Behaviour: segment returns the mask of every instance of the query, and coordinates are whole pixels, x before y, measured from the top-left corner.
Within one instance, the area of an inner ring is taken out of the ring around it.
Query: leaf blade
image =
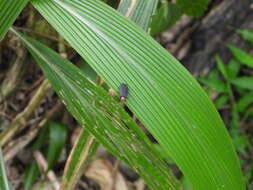
[[[248,89],[252,90],[253,88],[253,77],[239,77],[231,80],[230,81],[232,84],[242,88]]]
[[[56,163],[58,159],[59,158],[63,148],[64,148],[66,142],[67,132],[67,128],[65,125],[51,121],[48,123],[49,131],[49,146],[47,154],[48,167],[48,171],[52,169],[52,168]]]
[[[2,153],[2,149],[0,146],[0,185],[1,189],[8,190],[12,190],[12,189],[9,184],[9,181],[8,181],[5,168],[3,155]]]
[[[160,188],[165,190],[169,188],[174,189],[178,189],[177,181],[169,171],[165,162],[161,160],[159,155],[147,139],[143,132],[138,127],[135,123],[125,112],[103,89],[86,79],[85,75],[77,68],[69,62],[61,57],[57,54],[43,45],[29,38],[23,36],[13,30],[24,42],[27,46],[29,50],[37,61],[52,84],[52,85],[72,115],[91,133],[112,153],[129,164],[139,172],[150,186],[154,189]],[[136,151],[131,151],[133,149]]]
[[[245,30],[237,30],[237,31],[241,36],[244,40],[248,41],[249,43],[253,45],[253,31],[251,30],[247,30],[243,29]]]
[[[97,150],[97,148],[99,144],[94,138],[94,137],[90,135],[87,131],[83,130],[81,130],[76,142],[73,148],[72,149],[66,165],[65,168],[62,182],[61,187],[62,190],[69,190],[74,189],[75,185],[76,185],[77,181],[83,173],[84,172],[84,168],[87,164],[88,163],[90,158],[95,152],[93,151]]]
[[[177,4],[167,2],[166,0],[158,9],[155,15],[153,16],[151,24],[151,35],[155,35],[158,34],[168,28],[175,24],[177,20],[181,17],[182,13],[180,9]]]
[[[120,84],[123,82],[129,85],[130,89],[129,98],[127,102],[128,107],[135,113],[159,142],[169,156],[170,155],[184,173],[190,180],[196,189],[204,189],[208,186],[211,189],[224,188],[243,189],[244,186],[238,160],[227,132],[214,106],[207,97],[195,80],[180,64],[180,63],[138,27],[124,18],[114,10],[108,7],[101,2],[88,0],[85,1],[49,0],[42,1],[38,0],[32,0],[33,4],[41,13],[63,36],[94,69],[98,74],[104,78],[108,85],[117,91]],[[212,155],[211,159],[205,155]],[[221,175],[219,178],[217,174]]]
[[[19,14],[25,6],[29,0],[16,0],[12,1],[6,0],[1,0],[0,3],[0,37],[0,41],[3,39],[9,28],[13,23]]]
[[[249,54],[242,50],[232,45],[228,45],[229,50],[230,50],[236,59],[241,63],[249,67],[253,68],[253,57],[249,55]]]

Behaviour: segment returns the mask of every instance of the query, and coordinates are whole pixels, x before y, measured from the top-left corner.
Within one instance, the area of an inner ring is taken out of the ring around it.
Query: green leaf
[[[78,139],[73,147],[64,170],[63,181],[62,179],[61,190],[69,190],[74,189],[77,182],[83,173],[85,167],[90,158],[96,150],[99,144],[97,141],[95,141],[93,136],[89,135],[88,131],[81,130]],[[147,31],[149,27],[145,24],[150,22],[153,11],[156,7],[157,3],[156,1],[155,5],[153,0],[153,8],[151,7],[149,2],[147,5],[146,0],[131,1],[126,0],[122,0],[118,9],[123,15],[128,15],[131,20],[143,27],[143,29]],[[96,81],[97,75],[95,71],[91,68],[89,64],[82,60],[83,64],[81,64],[80,69],[88,76],[86,77],[90,79],[94,82]],[[142,11],[137,8],[140,6],[140,2],[144,2],[146,3]],[[132,6],[133,1],[137,6]],[[138,14],[133,14],[136,12]]]
[[[240,66],[239,62],[234,59],[230,60],[227,66],[227,70],[228,78],[231,79],[235,78],[238,74],[240,70]]]
[[[199,81],[205,85],[219,93],[224,93],[228,92],[228,89],[226,83],[224,81],[217,79],[212,79],[212,80],[204,78],[200,78]]]
[[[80,67],[79,67],[84,73],[89,80],[95,83],[96,83],[97,78],[97,74],[94,70],[86,61],[82,59],[80,63]]]
[[[29,38],[21,36],[13,30],[24,42],[32,54],[43,70],[45,74],[51,82],[53,87],[67,107],[70,112],[85,129],[95,136],[98,141],[108,148],[108,150],[138,171],[150,186],[153,189],[158,189],[166,190],[170,188],[173,189],[179,189],[177,181],[168,168],[167,163],[162,160],[156,150],[150,143],[145,135],[130,117],[112,97],[108,95],[105,90],[86,79],[86,78],[82,71],[54,52],[41,44]]]
[[[241,112],[245,111],[246,108],[251,104],[253,104],[253,92],[248,92],[250,93],[247,93],[238,100],[237,107],[238,111]]]
[[[247,153],[246,148],[250,146],[249,140],[247,136],[234,136],[233,138],[233,142],[236,149],[239,153],[243,155],[247,155]]]
[[[229,98],[229,96],[227,95],[221,95],[223,96],[219,96],[216,100],[215,98],[215,102],[214,102],[216,107],[219,108],[223,106],[228,102]]]
[[[48,125],[44,125],[42,129],[40,129],[39,134],[35,141],[32,145],[31,148],[33,151],[41,149],[43,145],[47,142],[48,142],[49,136],[48,138],[49,130]]]
[[[118,9],[118,11],[130,19],[142,28],[143,30],[148,31],[151,19],[151,17],[155,12],[158,2],[158,0],[121,0]]]
[[[231,83],[236,86],[247,89],[251,89],[252,91],[253,87],[253,77],[241,77],[237,78],[230,80]]]
[[[182,11],[190,16],[198,17],[202,15],[206,10],[208,6],[209,0],[176,0],[176,2],[182,10]]]
[[[243,64],[249,67],[253,68],[253,57],[244,51],[240,49],[235,47],[236,46],[228,45],[228,47],[236,59]]]
[[[2,149],[0,145],[0,189],[3,190],[12,190],[9,184],[6,174],[4,160],[2,152]]]
[[[90,135],[88,131],[82,130],[81,130],[79,135],[73,148],[72,149],[66,165],[64,170],[63,181],[62,179],[61,189],[64,190],[73,190],[77,182],[81,175],[83,175],[84,169],[87,164],[92,156],[93,156],[98,147],[99,143],[95,141],[94,137]]]
[[[71,45],[95,70],[106,82],[111,88],[118,92],[118,89],[121,83],[126,83],[129,88],[129,96],[126,104],[157,140],[168,156],[172,158],[192,184],[194,189],[206,189],[207,186],[210,190],[223,189],[233,189],[240,190],[244,189],[244,184],[237,156],[236,155],[230,138],[223,123],[214,106],[196,81],[182,65],[171,55],[141,29],[108,6],[100,1],[96,0],[33,0],[32,3],[36,8]],[[67,81],[61,79],[62,83]]]
[[[222,60],[220,56],[216,55],[215,58],[217,66],[219,70],[222,74],[225,80],[226,79],[227,80],[228,79],[228,75],[226,69],[226,68],[223,61]]]
[[[157,10],[156,14],[153,16],[151,24],[151,30],[150,34],[152,35],[156,35],[160,33],[173,25],[181,16],[182,15],[181,10],[176,4],[170,3],[167,1],[165,1]]]
[[[35,161],[32,162],[32,163],[27,166],[24,173],[23,182],[24,186],[24,190],[29,190],[30,188],[34,183],[36,179],[39,175],[40,174],[39,169]]]
[[[13,23],[18,16],[29,0],[1,0],[0,3],[0,41],[3,39],[9,28]]]
[[[180,180],[183,185],[183,189],[186,190],[193,190],[193,187],[192,189],[190,182],[186,179],[188,178],[182,177]]]
[[[207,79],[212,80],[217,80],[218,79],[220,74],[219,70],[215,67],[215,68],[210,71],[207,77]]]
[[[249,42],[253,45],[253,30],[237,30],[237,32],[241,35],[243,39]]]
[[[52,121],[48,123],[49,131],[49,146],[47,156],[48,166],[48,170],[52,169],[52,168],[56,163],[65,145],[66,141],[67,132],[67,128],[66,126],[59,123],[53,122]]]
[[[24,174],[22,180],[24,187],[25,190],[29,190],[30,188],[35,182],[37,178],[40,174],[40,172],[36,162],[34,160],[32,163],[26,166]],[[44,146],[48,141],[49,137],[49,130],[48,125],[44,125],[42,129],[40,129],[39,134],[35,141],[31,146],[31,151],[39,150],[43,148],[43,144]]]

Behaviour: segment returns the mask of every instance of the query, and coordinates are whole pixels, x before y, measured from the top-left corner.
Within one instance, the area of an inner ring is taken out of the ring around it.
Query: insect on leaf
[[[51,83],[53,87],[66,106],[69,111],[83,127],[89,131],[101,143],[112,153],[124,161],[138,171],[139,173],[146,181],[153,190],[158,189],[166,190],[170,188],[174,190],[179,189],[177,181],[170,171],[167,167],[167,163],[162,160],[156,150],[144,134],[136,124],[117,102],[100,87],[95,85],[86,78],[82,71],[52,50],[32,39],[24,36],[12,30],[16,34],[23,40],[31,53],[44,72],[44,73]]]
[[[125,83],[129,88],[129,94],[126,104],[160,144],[164,151],[178,166],[191,183],[194,189],[200,190],[209,188],[209,190],[228,189],[243,190],[245,186],[237,157],[229,135],[215,107],[201,87],[185,68],[171,55],[138,26],[99,0],[32,0],[32,4],[47,20],[93,68],[106,82],[114,91],[118,92],[120,84]]]

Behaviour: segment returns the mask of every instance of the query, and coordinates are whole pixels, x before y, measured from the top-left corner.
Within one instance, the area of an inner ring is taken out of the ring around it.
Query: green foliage
[[[81,63],[79,68],[83,71],[86,76],[86,78],[95,83],[96,83],[97,77],[97,73],[92,68],[86,61],[82,59],[81,62]]]
[[[164,153],[162,158],[133,120],[105,90],[91,82],[83,72],[61,57],[50,49],[31,39],[14,32],[22,39],[37,62],[72,115],[110,151],[137,170],[148,183],[152,189],[180,189],[176,179],[172,175],[163,159],[165,157],[170,157],[179,167],[193,187],[200,190],[207,188],[211,190],[224,189],[244,190],[244,184],[237,157],[223,123],[213,105],[195,80],[181,65],[178,61],[160,46],[149,36],[133,23],[102,2],[97,0],[32,0],[32,3],[47,20],[106,82],[117,94],[120,83],[126,83],[130,90],[126,104],[151,133],[159,143],[159,147]],[[177,0],[176,4],[166,3],[158,9],[157,14],[154,18],[151,28],[157,27],[156,33],[164,30],[162,22],[168,27],[178,19],[182,12],[195,16],[200,16],[206,9],[208,1],[204,0],[193,1]],[[219,106],[226,104],[228,98],[233,99],[231,88],[233,81],[238,80],[239,68],[235,61],[227,68],[220,58],[216,57],[219,70],[227,81],[223,82],[217,81],[218,70],[209,78],[213,81],[202,79],[216,90],[219,89],[222,94],[216,102]],[[55,164],[65,143],[66,132],[63,126],[57,124],[47,133],[51,138],[47,152],[50,169]],[[157,1],[150,1],[151,6],[143,1],[130,1],[137,2],[133,8],[140,11],[130,12],[129,16],[147,30],[150,20],[145,19],[154,13],[154,8]],[[27,190],[36,178],[36,167],[32,166],[27,170],[35,175],[26,177]],[[234,124],[238,124],[238,112],[236,103],[232,108]],[[42,149],[44,137],[39,137],[33,148]],[[241,146],[243,140],[234,138],[241,145],[236,145],[237,150],[244,150]],[[243,62],[247,65],[251,65],[248,54]],[[241,53],[236,50],[235,56],[240,62]],[[127,14],[129,4],[121,11]],[[248,101],[243,102],[241,107],[247,107]],[[140,10],[149,10],[145,14]],[[80,142],[84,145],[83,138]],[[190,189],[190,185],[184,186]],[[56,132],[51,131],[54,127]]]
[[[243,39],[247,41],[253,45],[253,30],[238,30],[237,32],[241,35]]]
[[[129,164],[138,171],[150,186],[154,189],[166,189],[170,188],[174,189],[178,189],[176,180],[167,168],[167,163],[163,162],[157,152],[147,139],[147,138],[132,119],[125,112],[115,100],[105,92],[102,88],[87,80],[83,72],[53,51],[39,43],[27,37],[22,37],[17,33],[25,43],[32,54],[43,70],[45,74],[51,82],[54,88],[62,100],[66,105],[71,114],[76,118],[78,122],[97,138],[98,141],[108,148],[108,150]]]
[[[65,146],[66,142],[67,129],[66,126],[59,123],[54,122],[50,122],[48,123],[49,131],[49,145],[47,155],[48,166],[48,170],[50,170],[56,163],[59,158],[62,151]]]
[[[126,104],[131,109],[157,140],[166,153],[172,158],[196,189],[204,189],[208,186],[210,190],[224,187],[228,189],[243,189],[244,186],[238,162],[230,140],[225,128],[213,105],[195,80],[178,61],[165,50],[150,37],[131,22],[101,2],[94,0],[77,1],[57,0],[53,1],[49,0],[33,0],[32,3],[36,8],[71,45],[93,68],[106,82],[114,91],[118,92],[118,88],[121,83],[127,83],[130,90],[129,98]]]
[[[228,78],[232,79],[236,77],[239,73],[240,69],[240,63],[234,59],[231,59],[228,64],[227,66],[227,70]]]
[[[161,32],[170,27],[180,18],[182,14],[181,10],[178,6],[177,4],[174,4],[167,1],[166,1],[162,3],[161,4],[156,11],[156,14],[153,16],[150,28],[151,28],[151,30],[150,34],[153,35],[159,34]]]
[[[227,70],[224,64],[224,63],[220,57],[221,56],[217,56],[215,57],[217,65],[217,66],[219,70],[222,74],[224,78],[224,79],[228,80],[228,75]]]
[[[83,173],[85,167],[89,162],[96,151],[99,144],[89,132],[85,130],[81,130],[79,135],[73,148],[67,162],[64,172],[61,188],[63,190],[70,190],[74,189],[75,186],[80,177]]]
[[[3,39],[10,26],[11,26],[19,14],[25,6],[27,4],[28,0],[1,0],[0,3],[0,41]]]
[[[5,167],[4,160],[2,153],[2,149],[0,146],[0,189],[3,190],[12,190],[12,189],[9,183],[7,178],[6,173]]]
[[[240,125],[252,116],[250,114],[252,109],[253,103],[253,79],[252,74],[243,74],[242,68],[246,67],[248,73],[252,73],[253,57],[244,51],[231,45],[228,46],[228,47],[234,56],[226,65],[219,56],[215,57],[217,65],[217,68],[212,70],[206,78],[200,78],[200,81],[209,88],[213,88],[213,91],[207,91],[211,97],[213,93],[218,93],[214,101],[217,108],[223,108],[227,106],[230,111],[231,122],[229,123],[230,127],[230,133],[233,139],[233,143],[239,153],[246,155],[246,150],[249,146],[249,137],[240,133]],[[251,31],[245,30],[239,30],[240,35],[246,40],[250,41],[251,37]],[[219,73],[217,73],[217,69],[219,70]]]
[[[177,0],[175,4],[166,0],[160,0],[160,2],[155,14],[152,19],[151,26],[150,24],[151,31],[151,35],[156,35],[160,33],[175,24],[181,17],[181,16],[185,13],[191,16],[198,17],[202,15],[207,8],[209,1],[210,0],[193,0],[195,1],[189,0],[191,1],[185,0]]]
[[[198,17],[202,15],[207,8],[208,6],[209,0],[176,0],[176,2],[182,10],[185,13],[191,16],[193,16]]]
[[[216,107],[219,108],[225,106],[229,99],[229,96],[227,94],[223,94],[225,95],[218,96],[215,100],[214,102]]]
[[[118,11],[123,14],[134,22],[142,28],[143,30],[148,31],[150,24],[150,20],[152,16],[155,12],[157,6],[158,0],[134,0],[122,0],[118,8]]]
[[[31,146],[32,151],[38,150],[43,151],[47,158],[48,167],[48,170],[52,169],[56,164],[59,158],[62,151],[66,144],[66,138],[67,130],[66,126],[65,126],[60,123],[59,123],[51,121],[43,127],[40,131],[39,135]],[[24,188],[25,190],[29,190],[30,188],[35,182],[37,178],[40,174],[39,169],[36,162],[33,161],[33,162],[26,167],[25,170],[22,181],[23,181]]]
[[[29,190],[32,185],[33,185],[36,180],[36,179],[39,175],[40,174],[39,169],[35,161],[32,162],[32,163],[27,166],[24,172],[23,180],[24,190]]]
[[[249,105],[253,103],[253,92],[246,92],[248,93],[244,93],[238,101],[237,107],[239,112],[245,112]]]
[[[242,88],[249,89],[253,90],[253,77],[239,77],[231,80],[230,81],[232,84]]]
[[[99,144],[94,138],[94,137],[90,135],[88,131],[82,130],[78,137],[78,138],[71,152],[69,157],[65,168],[62,182],[61,187],[62,190],[69,190],[74,189],[76,184],[83,172],[84,167],[86,166],[90,159],[90,158],[95,152]],[[137,1],[137,4],[133,7],[131,7],[131,1],[125,0],[121,0],[119,8],[118,6],[118,11],[129,18],[144,29],[146,31],[148,31],[148,25],[147,25],[150,21],[157,4],[157,1],[152,1],[152,4],[148,3],[148,5],[145,0]],[[96,84],[96,79],[98,78],[96,73],[85,60],[82,59],[81,63],[80,68],[86,75],[88,79],[89,79]],[[144,2],[144,6],[139,10],[139,8]],[[129,13],[129,8],[131,9]]]
[[[191,186],[190,182],[184,177],[181,178],[181,182],[183,185],[183,189],[186,190],[193,190],[193,188]]]
[[[228,45],[228,47],[234,56],[240,63],[252,68],[253,68],[253,57],[244,51],[232,45]]]
[[[227,86],[223,81],[219,80],[218,73],[215,71],[213,72],[212,73],[213,74],[217,73],[217,77],[212,77],[212,76],[210,72],[210,77],[207,78],[203,77],[199,79],[199,81],[207,86],[211,89],[217,91],[215,92],[224,93],[228,91]]]

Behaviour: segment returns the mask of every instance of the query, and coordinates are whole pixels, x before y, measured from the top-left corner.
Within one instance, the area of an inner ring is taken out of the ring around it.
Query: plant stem
[[[49,80],[45,79],[30,101],[28,105],[24,110],[24,111],[18,114],[10,124],[7,129],[0,134],[0,145],[2,145],[2,146],[8,142],[18,130],[21,126],[25,126],[27,122],[27,120],[32,114],[44,98],[50,88]]]

